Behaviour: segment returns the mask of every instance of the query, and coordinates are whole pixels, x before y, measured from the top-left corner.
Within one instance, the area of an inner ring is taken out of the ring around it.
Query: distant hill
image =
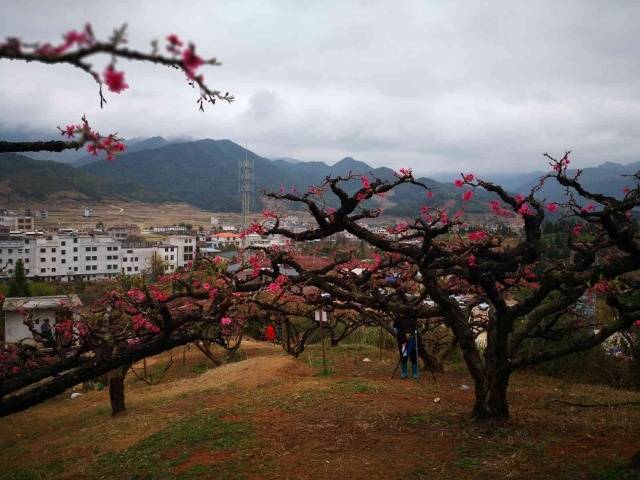
[[[287,189],[295,187],[300,191],[306,191],[310,185],[318,184],[328,175],[345,175],[350,172],[371,175],[388,179],[393,178],[394,172],[387,167],[374,168],[363,162],[347,157],[332,165],[321,162],[297,162],[286,159],[269,160],[256,154],[229,140],[215,140],[207,139],[170,145],[150,150],[124,153],[113,162],[95,162],[81,168],[91,174],[118,180],[126,180],[142,184],[155,191],[165,192],[195,206],[214,211],[239,211],[238,184],[239,161],[246,156],[254,161],[255,183],[253,209],[262,208],[262,191],[276,191],[283,187]],[[388,213],[399,215],[417,215],[420,205],[425,204],[425,192],[418,188],[406,185],[391,194],[382,204]],[[437,193],[430,204],[459,208],[463,203],[460,198],[462,192],[451,184],[440,183],[430,179],[421,179]],[[468,212],[482,211],[489,195],[480,191],[474,201],[463,204]],[[351,192],[360,187],[359,181],[355,180],[347,187]]]
[[[22,200],[47,200],[55,197],[82,198],[97,200],[105,198],[115,198],[144,201],[161,201],[174,199],[171,195],[160,192],[154,192],[149,189],[125,180],[118,180],[99,177],[60,162],[35,160],[20,154],[0,154],[0,198],[7,201]]]
[[[159,148],[172,143],[159,136],[148,138],[137,138],[125,141],[126,146],[126,150],[128,153]],[[97,156],[86,154],[70,164],[76,167],[80,167],[95,162],[102,161],[102,156]]]

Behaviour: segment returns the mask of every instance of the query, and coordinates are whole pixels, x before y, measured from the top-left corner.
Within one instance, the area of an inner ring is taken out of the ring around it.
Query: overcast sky
[[[333,162],[348,155],[376,166],[411,166],[420,174],[467,170],[483,172],[544,168],[541,153],[574,149],[575,164],[586,166],[608,161],[630,162],[640,160],[640,2],[572,1],[379,1],[194,1],[57,1],[1,0],[0,36],[19,36],[26,40],[58,41],[61,33],[90,21],[98,37],[107,37],[113,27],[128,21],[131,47],[149,49],[149,40],[174,33],[195,42],[201,55],[218,57],[224,66],[205,68],[205,78],[213,87],[235,94],[237,101],[198,112],[195,94],[179,72],[150,65],[120,63],[131,87],[120,95],[108,94],[108,105],[100,111],[95,84],[86,74],[74,68],[0,61],[0,134],[32,136],[78,120],[85,113],[100,132],[117,131],[126,138],[155,135],[221,139],[229,138],[264,156]],[[102,68],[107,58],[94,61]]]

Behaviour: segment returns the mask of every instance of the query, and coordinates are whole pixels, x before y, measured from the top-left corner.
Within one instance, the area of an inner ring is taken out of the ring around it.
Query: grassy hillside
[[[228,140],[207,140],[168,145],[160,148],[124,154],[111,163],[97,162],[82,167],[83,171],[103,177],[120,180],[126,179],[144,185],[153,190],[165,192],[201,208],[216,211],[240,211],[240,201],[238,196],[239,170],[239,161],[246,156],[254,161],[255,176],[254,211],[262,209],[262,191],[277,191],[282,187],[289,189],[294,186],[301,192],[306,191],[310,185],[321,183],[327,175],[345,175],[350,172],[392,179],[395,173],[389,168],[374,168],[364,163],[348,157],[331,166],[321,162],[294,162],[283,160],[272,161],[259,156]],[[419,214],[420,206],[425,203],[425,192],[418,187],[404,186],[388,198],[394,205],[387,210],[391,215],[413,216]],[[440,183],[430,179],[421,179],[434,188],[436,194],[429,204],[459,209],[462,205],[461,191],[450,184]],[[477,197],[463,206],[470,212],[484,211],[489,197],[485,192],[478,192]],[[359,180],[353,180],[346,189],[353,191],[361,186]],[[327,195],[331,206],[331,195]]]
[[[556,398],[581,403],[633,400],[638,394],[602,387],[579,385],[521,373],[514,375],[510,386],[513,420],[498,424],[481,424],[468,419],[474,393],[460,386],[471,382],[463,367],[455,364],[435,382],[428,377],[419,382],[388,379],[397,359],[394,353],[356,345],[328,349],[330,376],[319,375],[321,351],[314,345],[298,360],[285,356],[279,348],[247,341],[241,351],[246,360],[209,370],[206,359],[193,348],[182,365],[182,349],[175,349],[173,366],[158,385],[151,386],[127,376],[127,414],[111,418],[107,391],[92,391],[72,400],[68,393],[29,410],[1,419],[0,431],[0,480],[85,478],[90,479],[132,478],[175,479],[430,479],[572,479],[628,480],[638,478],[623,465],[638,448],[639,408],[633,407],[583,409],[555,403]],[[166,354],[147,361],[150,374],[159,373],[170,356]]]
[[[0,196],[10,202],[23,199],[41,201],[57,196],[62,196],[95,200],[106,198],[154,201],[171,200],[172,196],[166,193],[153,191],[149,189],[125,180],[117,180],[102,178],[58,162],[35,160],[19,154],[0,154]]]

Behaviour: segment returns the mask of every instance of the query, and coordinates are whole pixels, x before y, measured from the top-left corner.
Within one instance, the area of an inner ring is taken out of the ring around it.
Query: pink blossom
[[[78,32],[73,30],[66,33],[63,37],[66,45],[70,46],[75,43],[79,45],[87,44],[91,43],[89,36],[86,32]]]
[[[407,167],[402,167],[396,175],[400,177],[408,177],[412,175],[412,169]]]
[[[213,299],[214,298],[215,298],[218,292],[218,289],[214,288],[210,289],[209,288],[208,294],[209,298]]]
[[[595,209],[595,207],[591,202],[584,207],[580,210],[584,213],[589,213],[594,211]]]
[[[124,72],[120,71],[116,71],[113,64],[110,64],[105,70],[103,74],[104,81],[107,86],[109,90],[115,93],[120,93],[129,87],[124,78]]]
[[[558,204],[556,203],[550,203],[546,205],[546,209],[551,213],[553,213],[557,211],[558,209]]]
[[[635,326],[640,327],[640,319],[639,319],[635,321],[634,324]]]
[[[426,194],[427,198],[431,199],[432,197],[433,199],[433,195],[434,195],[432,190],[428,190]]]
[[[183,43],[180,39],[176,34],[171,34],[166,37],[166,39],[172,47],[178,47],[183,45]]]
[[[584,227],[584,224],[577,224],[573,227],[572,232],[572,233],[574,236],[578,236],[581,234]]]
[[[332,207],[327,207],[325,210],[328,215],[331,215],[335,213],[336,211],[336,209]]]
[[[463,193],[462,198],[464,201],[468,201],[472,199],[474,194],[473,190],[468,190]]]
[[[525,200],[525,196],[521,194],[517,194],[515,197],[515,201],[519,204],[523,203]]]
[[[369,189],[370,187],[370,182],[367,176],[361,176],[360,180],[361,180],[362,187],[365,189]]]
[[[457,179],[454,181],[454,185],[458,188],[462,188],[464,184],[464,183],[462,179]]]
[[[470,241],[481,241],[488,237],[487,233],[485,231],[479,230],[478,231],[470,232],[468,236]]]
[[[221,325],[226,326],[230,325],[232,323],[232,319],[228,317],[223,317],[220,321]]]
[[[472,254],[468,256],[467,262],[468,266],[473,267],[473,266],[477,266],[477,261],[476,257]]]
[[[465,175],[464,176],[464,180],[467,182],[472,182],[475,178],[474,174],[470,173]]]
[[[195,72],[198,68],[204,64],[204,60],[196,54],[193,46],[189,46],[191,47],[185,49],[182,54],[182,63],[185,70],[189,79],[195,79]]]
[[[518,213],[523,217],[528,216],[532,216],[534,215],[534,211],[530,208],[528,204],[524,203],[522,203],[518,210]]]

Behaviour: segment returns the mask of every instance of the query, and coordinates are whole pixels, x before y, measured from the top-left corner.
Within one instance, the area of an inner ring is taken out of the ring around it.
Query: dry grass
[[[174,352],[175,363],[159,385],[150,386],[128,377],[127,397],[128,413],[112,419],[106,392],[91,392],[72,401],[65,395],[0,422],[0,478],[136,478],[130,469],[145,468],[147,478],[332,478],[401,479],[564,478],[637,479],[622,465],[639,447],[640,409],[636,407],[583,409],[549,403],[556,398],[580,402],[637,400],[639,394],[595,386],[566,384],[553,379],[524,375],[515,376],[510,392],[513,420],[499,424],[478,424],[468,419],[473,393],[459,388],[469,377],[459,368],[439,377],[436,383],[425,377],[420,383],[388,379],[395,360],[385,352],[380,358],[376,350],[355,346],[329,350],[333,373],[326,377],[318,375],[319,352],[313,348],[300,360],[291,359],[274,347],[248,342],[243,349],[249,359],[207,371],[205,358],[194,350],[188,352],[183,366],[181,349]],[[160,369],[167,358],[167,354],[148,361],[149,372]]]

